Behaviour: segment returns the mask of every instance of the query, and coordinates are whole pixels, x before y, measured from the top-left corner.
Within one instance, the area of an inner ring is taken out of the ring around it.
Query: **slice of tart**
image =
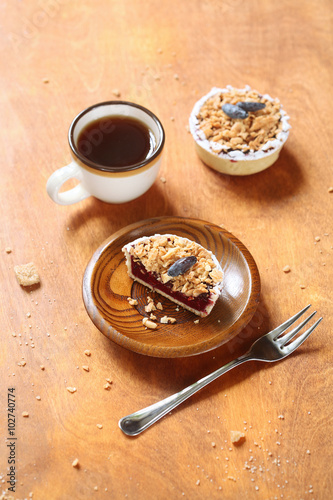
[[[201,317],[207,316],[214,306],[222,290],[223,270],[214,254],[197,243],[188,239],[171,234],[156,234],[149,237],[141,237],[125,245],[122,250],[125,256],[129,276],[133,279],[166,297],[177,304]]]

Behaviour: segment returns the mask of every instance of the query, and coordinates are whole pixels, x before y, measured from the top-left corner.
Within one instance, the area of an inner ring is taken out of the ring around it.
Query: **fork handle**
[[[246,353],[206,376],[179,392],[164,399],[143,409],[124,417],[119,420],[119,427],[124,433],[130,436],[135,436],[148,428],[169,412],[207,385],[218,378],[225,373],[235,367],[243,363],[252,359],[250,355]]]

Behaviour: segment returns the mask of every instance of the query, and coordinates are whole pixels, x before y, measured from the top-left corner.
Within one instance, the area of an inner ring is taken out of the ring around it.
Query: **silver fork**
[[[126,416],[119,420],[119,427],[127,435],[134,436],[142,432],[198,391],[231,369],[243,363],[251,360],[272,362],[280,360],[284,358],[296,350],[306,339],[318,325],[323,318],[319,318],[313,325],[297,337],[295,340],[291,341],[311,319],[316,313],[316,311],[290,331],[283,335],[289,327],[295,323],[311,306],[310,304],[275,329],[265,335],[254,342],[248,352],[220,368],[179,392],[171,396],[148,407]]]

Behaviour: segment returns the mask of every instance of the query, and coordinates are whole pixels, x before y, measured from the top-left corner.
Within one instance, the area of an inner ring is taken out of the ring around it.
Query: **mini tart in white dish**
[[[228,85],[226,88],[212,88],[210,92],[199,100],[195,105],[190,116],[189,124],[191,133],[195,141],[196,152],[203,162],[217,171],[231,175],[247,175],[257,173],[271,166],[278,158],[280,152],[289,135],[289,118],[278,99],[274,99],[267,94],[263,95],[247,86],[243,89],[236,89]],[[261,103],[263,109],[248,112],[245,118],[232,118],[223,111],[222,107],[226,104],[236,106],[242,106],[242,103],[254,103]]]
[[[222,291],[223,271],[217,259],[214,254],[197,243],[188,239],[171,234],[156,234],[149,237],[141,237],[125,245],[122,249],[125,256],[129,276],[133,279],[166,297],[177,304],[199,316],[204,317],[210,313]]]

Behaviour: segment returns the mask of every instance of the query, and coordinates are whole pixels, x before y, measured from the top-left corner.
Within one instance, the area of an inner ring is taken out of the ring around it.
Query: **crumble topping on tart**
[[[220,294],[222,288],[223,272],[214,254],[194,241],[171,234],[162,235],[157,234],[153,236],[140,238],[124,246],[123,251],[125,255],[129,274],[132,278],[153,289],[177,303],[201,316],[206,316],[211,310]],[[185,265],[183,272],[174,276],[168,275],[168,270],[181,259],[188,262],[188,257],[195,258],[190,268]]]
[[[279,100],[271,97],[267,94],[263,95],[247,86],[243,89],[238,89],[228,86],[224,89],[214,88],[205,96],[196,103],[190,118],[190,127],[192,134],[202,147],[218,155],[226,155],[238,160],[247,159],[257,159],[281,147],[288,137],[290,126],[288,122],[289,117],[285,113]],[[265,106],[259,109],[245,113],[245,118],[232,118],[221,108],[227,106],[239,106],[240,110],[247,107],[246,104],[251,102],[260,103]]]

